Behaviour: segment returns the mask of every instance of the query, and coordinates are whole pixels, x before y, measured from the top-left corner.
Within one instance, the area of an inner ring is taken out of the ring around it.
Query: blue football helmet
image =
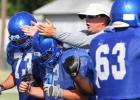
[[[25,35],[23,31],[21,30],[21,26],[23,25],[27,25],[32,26],[31,21],[35,21],[36,23],[36,20],[33,15],[25,11],[21,11],[23,12],[19,12],[12,16],[9,21],[8,25],[9,37],[10,41],[12,42],[14,46],[22,47],[26,47],[27,46],[29,41],[30,41],[30,37]]]
[[[114,22],[119,21],[124,22],[128,24],[129,24],[129,26],[135,27],[140,26],[140,9],[139,0],[115,0],[115,1],[112,6],[111,12],[111,16],[112,22]]]
[[[38,33],[37,32],[33,38],[33,48],[35,52],[34,51],[35,56],[38,56],[40,62],[38,63],[46,64],[50,66],[48,67],[54,67],[54,66],[57,62],[59,57],[62,53],[62,43],[52,38],[50,38],[43,36]]]

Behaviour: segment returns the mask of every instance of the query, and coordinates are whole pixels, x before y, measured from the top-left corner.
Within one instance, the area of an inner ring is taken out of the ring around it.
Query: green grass
[[[1,96],[0,94],[0,100],[18,100],[18,97],[16,92],[3,92]]]
[[[7,90],[2,92],[2,95],[0,95],[0,100],[18,100],[18,97],[16,88],[12,88],[14,89]],[[0,83],[5,80],[11,71],[9,70],[0,70]]]

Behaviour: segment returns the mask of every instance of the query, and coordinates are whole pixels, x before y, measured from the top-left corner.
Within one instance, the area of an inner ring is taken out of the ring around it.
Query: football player
[[[42,80],[44,87],[43,89],[44,93],[45,100],[87,100],[88,98],[89,97],[82,94],[84,93],[80,93],[78,89],[75,85],[72,79],[69,74],[65,71],[64,67],[62,67],[62,64],[61,64],[69,53],[69,52],[65,51],[67,52],[62,53],[62,44],[60,43],[56,40],[51,38],[47,38],[44,36],[42,36],[37,33],[34,37],[33,40],[33,47],[35,51],[35,55],[37,56],[37,55],[39,56],[34,58],[34,59],[36,63],[34,63],[36,67],[39,66],[40,70],[40,77]],[[31,87],[31,93],[29,94],[36,96],[41,95],[43,96],[41,87],[39,91],[37,88],[33,87]],[[20,87],[21,91],[26,92],[29,87],[28,86],[26,82],[22,82],[20,85]],[[76,50],[71,50],[73,51],[71,54],[75,52],[75,54],[80,55],[84,57],[87,57],[87,53],[83,53],[81,49],[81,52],[79,49],[79,53],[76,53]],[[83,64],[82,64],[84,68],[86,68],[85,66],[87,61],[87,59],[82,59],[85,60],[85,65]],[[77,58],[73,60],[76,60],[80,58]],[[83,72],[80,73],[84,73],[84,70]],[[80,65],[80,62],[79,63]]]
[[[7,47],[7,59],[8,63],[12,66],[12,71],[8,78],[0,85],[1,89],[2,90],[6,90],[11,88],[15,86],[17,86],[17,89],[19,89],[19,85],[21,81],[27,81],[29,85],[33,85],[34,86],[39,85],[39,82],[35,81],[37,76],[34,76],[33,73],[34,72],[32,66],[32,38],[28,36],[27,37],[21,29],[22,24],[23,25],[27,25],[31,26],[32,25],[30,21],[36,21],[36,20],[33,15],[25,11],[22,11],[17,13],[10,18],[8,25],[9,37],[10,41]],[[27,94],[19,92],[19,100],[39,100],[39,98],[36,98]]]
[[[78,85],[88,93],[93,93],[93,89],[95,89],[97,93],[98,97],[99,100],[135,100],[140,97],[140,77],[139,79],[140,71],[139,65],[140,63],[140,57],[139,59],[140,53],[140,48],[139,50],[140,42],[140,11],[139,0],[115,0],[111,10],[112,26],[115,28],[99,36],[92,40],[90,47],[90,53],[93,61],[93,65],[94,65],[93,69],[96,69],[97,74],[96,77],[96,88],[93,81],[90,83],[83,78],[79,75],[78,75],[74,78]],[[78,83],[83,82],[85,82],[84,86],[81,86],[83,85]],[[71,66],[66,66],[68,67],[67,69],[71,70]]]

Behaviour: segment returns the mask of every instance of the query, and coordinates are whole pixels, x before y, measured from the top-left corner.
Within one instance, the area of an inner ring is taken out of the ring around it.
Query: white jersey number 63
[[[117,43],[113,48],[111,51],[108,45],[108,44],[101,45],[96,51],[96,65],[97,77],[101,80],[108,80],[110,74],[112,74],[112,76],[113,76],[115,80],[122,80],[124,77],[126,73],[125,62],[125,57],[126,51],[125,44],[123,43]],[[116,65],[114,64],[110,65],[109,59],[105,56],[101,56],[102,54],[106,55],[108,54],[113,55],[117,55]],[[108,67],[110,66],[111,68]],[[120,70],[117,70],[118,69]]]

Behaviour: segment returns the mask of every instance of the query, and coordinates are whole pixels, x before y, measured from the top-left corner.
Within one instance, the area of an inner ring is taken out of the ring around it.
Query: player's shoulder
[[[18,46],[14,46],[12,42],[9,42],[7,46],[7,53],[11,53],[20,52],[20,48],[19,50]]]
[[[140,37],[140,27],[136,27],[138,28],[133,28],[133,32],[136,36]]]
[[[88,55],[87,51],[85,49],[79,48],[73,48],[69,49],[63,52],[63,55],[68,55],[66,56],[70,55],[68,56],[75,55],[82,55],[80,56],[84,55]]]
[[[109,26],[107,27],[106,27],[102,33],[98,35],[93,39],[94,41],[97,40],[108,38],[113,35],[113,34],[115,31],[114,27],[110,26]]]
[[[10,42],[7,44],[7,48],[13,47],[12,46],[12,42]]]
[[[135,28],[131,27],[128,28],[126,28],[120,29],[122,28],[118,29],[114,29],[116,28],[110,30],[106,30],[101,34],[95,37],[91,42],[91,43],[95,43],[96,45],[96,41],[99,42],[97,41],[104,40],[108,40],[106,39],[117,37],[118,34],[119,36],[122,35],[127,34],[128,36],[128,34],[131,35],[129,34],[136,36],[134,35],[139,36],[140,36],[139,32],[140,34],[140,27]],[[119,34],[119,33],[120,33],[121,34]],[[124,34],[122,34],[122,33],[123,33]]]
[[[99,41],[101,41],[109,39],[111,36],[112,32],[103,32],[103,33],[99,35],[92,39],[92,42],[91,40],[90,45],[94,45],[93,44],[97,45]]]
[[[14,49],[11,42],[9,42],[6,49],[7,49],[7,53],[12,53]]]
[[[89,56],[87,51],[85,49],[79,48],[73,48],[69,49],[63,52],[63,53],[60,59],[63,61],[68,57],[71,56]]]
[[[127,36],[129,33],[129,37],[130,35],[133,40],[136,39],[140,40],[140,27],[132,27],[128,28],[125,32]]]

